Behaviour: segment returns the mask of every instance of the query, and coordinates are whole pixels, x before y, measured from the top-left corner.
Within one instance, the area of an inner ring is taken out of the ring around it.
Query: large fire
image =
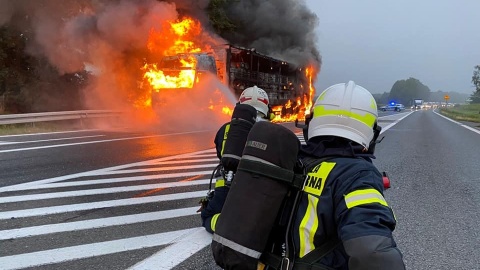
[[[160,70],[157,66],[157,64],[147,64],[143,67],[146,71],[143,78],[147,78],[154,91],[158,91],[161,89],[188,88],[192,88],[194,83],[195,77],[195,70],[196,60],[193,56],[188,57],[188,55],[186,59],[180,59],[181,66],[178,68],[182,69],[179,73],[171,76],[164,74],[165,69]]]
[[[143,70],[145,71],[144,78],[148,80],[152,91],[158,92],[164,90],[171,90],[184,88],[189,89],[200,82],[200,75],[196,70],[197,60],[191,53],[207,52],[207,45],[203,50],[191,40],[200,35],[202,28],[200,23],[190,18],[185,19],[173,22],[170,21],[165,23],[162,32],[151,30],[147,46],[150,52],[158,56],[157,58],[167,59],[160,68],[156,63],[152,64],[148,63],[144,65]],[[222,104],[217,104],[211,100],[208,109],[231,115],[232,108],[227,107]],[[151,104],[151,102],[147,102],[143,104]]]
[[[308,93],[304,93],[302,97],[297,97],[295,101],[288,100],[284,105],[273,106],[272,110],[275,115],[273,122],[291,122],[297,120],[304,121],[306,115],[310,114],[313,103],[313,98],[315,94],[315,89],[313,85],[313,78],[316,73],[313,67],[308,67],[305,71],[305,75],[308,80]]]
[[[185,19],[174,22],[170,21],[165,22],[161,31],[151,29],[149,37],[147,47],[151,53],[161,58],[164,57],[177,56],[177,58],[164,66],[160,66],[155,63],[148,63],[143,66],[144,73],[143,77],[148,81],[151,91],[158,92],[184,88],[192,88],[194,84],[198,84],[201,77],[196,71],[197,59],[190,53],[209,52],[210,46],[203,44],[203,50],[200,45],[192,41],[202,33],[202,27],[200,23],[190,18]],[[304,119],[306,114],[309,114],[312,104],[312,99],[315,93],[313,85],[313,77],[315,73],[314,69],[311,67],[304,70],[305,74],[308,79],[308,88],[303,95],[295,100],[289,100],[286,104],[273,107],[272,110],[275,115],[273,122],[289,122],[299,119]],[[226,104],[222,101],[210,99],[208,109],[215,111],[221,114],[231,115],[232,113],[234,104]],[[145,97],[147,100],[136,103],[145,106],[151,105],[150,97]]]
[[[153,53],[160,54],[161,56],[174,55],[185,53],[201,52],[201,49],[194,44],[190,39],[190,35],[197,35],[201,30],[200,24],[189,18],[176,22],[165,22],[164,27],[165,31],[159,32],[151,29],[147,48]],[[188,88],[192,88],[195,79],[195,75],[196,58],[187,55],[179,61],[181,71],[177,74],[169,75],[164,73],[165,69],[160,70],[156,64],[147,64],[143,67],[145,71],[144,78],[148,79],[154,91],[158,91],[161,89]]]

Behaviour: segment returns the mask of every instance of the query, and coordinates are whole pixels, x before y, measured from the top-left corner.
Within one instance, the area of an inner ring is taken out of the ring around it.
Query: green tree
[[[25,50],[28,37],[28,30],[20,31],[7,25],[0,27],[0,113],[22,113],[46,111],[71,110],[81,109],[82,105],[80,96],[82,89],[86,84],[88,80],[88,74],[84,71],[80,71],[76,73],[60,75],[57,69],[51,65],[45,57],[36,57],[29,54]]]
[[[389,93],[387,92],[385,92],[381,94],[373,94],[374,97],[378,105],[379,104],[388,104],[389,102]]]
[[[480,103],[480,65],[478,65],[474,67],[474,70],[472,78],[472,82],[475,87],[475,91],[473,93],[470,98],[471,99],[471,103]]]
[[[14,30],[6,26],[0,27],[0,97],[2,110],[13,113],[22,112],[28,110],[28,105],[25,101],[26,89],[28,85],[32,80],[34,71],[34,65],[35,59],[24,52],[25,50],[26,36],[22,33]]]
[[[236,27],[227,16],[226,9],[228,2],[233,0],[211,0],[207,8],[207,12],[209,17],[210,22],[217,33],[221,35],[227,33],[234,31]]]
[[[410,78],[406,80],[399,80],[395,82],[391,89],[389,97],[389,102],[393,101],[398,103],[402,103],[406,105],[411,105],[414,99],[419,99],[428,100],[430,93],[430,89],[425,85],[415,78]]]

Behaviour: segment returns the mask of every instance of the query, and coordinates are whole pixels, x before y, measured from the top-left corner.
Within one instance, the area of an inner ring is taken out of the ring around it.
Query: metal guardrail
[[[101,110],[83,110],[79,111],[72,111],[52,112],[36,113],[14,114],[0,115],[0,125],[18,124],[27,123],[46,122],[50,121],[69,120],[79,119],[80,120],[94,118],[100,118],[120,116],[123,113],[119,111]]]

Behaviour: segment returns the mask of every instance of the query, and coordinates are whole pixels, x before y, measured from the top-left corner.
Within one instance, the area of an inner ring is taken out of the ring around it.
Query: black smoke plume
[[[302,66],[310,64],[317,64],[318,68],[321,64],[321,57],[316,45],[316,38],[315,29],[318,24],[318,18],[306,5],[304,0],[243,0],[241,1],[227,1],[228,5],[224,6],[228,17],[236,27],[233,32],[223,34],[224,38],[237,45],[255,48],[257,51],[265,53],[273,57],[277,57],[286,61]]]

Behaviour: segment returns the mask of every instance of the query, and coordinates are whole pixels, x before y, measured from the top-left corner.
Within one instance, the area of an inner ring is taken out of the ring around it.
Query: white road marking
[[[199,191],[180,193],[145,197],[114,200],[86,203],[65,205],[19,210],[0,212],[0,220],[4,220],[14,218],[18,218],[39,216],[71,212],[115,207],[136,205],[150,203],[157,203],[165,201],[199,198],[203,197],[207,194],[207,190]]]
[[[121,174],[138,173],[153,172],[157,172],[175,170],[196,169],[206,168],[210,168],[213,170],[218,164],[219,163],[216,163],[212,164],[190,165],[185,166],[167,167],[146,168],[142,169],[128,169],[111,171],[105,172],[105,171],[100,174],[102,175],[110,175]]]
[[[81,259],[135,250],[152,247],[157,247],[183,241],[189,241],[191,235],[196,235],[199,230],[205,230],[202,228],[193,228],[182,230],[162,233],[102,242],[68,247],[28,253],[10,256],[0,257],[0,265],[3,270],[8,270],[32,267]],[[204,234],[200,238],[205,238],[204,242],[207,242],[208,237]],[[155,269],[163,269],[157,267]]]
[[[476,129],[462,123],[449,118],[435,111],[434,112],[434,113],[442,117],[447,120],[459,125],[462,127],[463,127],[472,131],[478,134],[480,134],[480,130]]]
[[[156,163],[154,164],[157,165],[163,165],[182,164],[194,163],[205,162],[212,162],[212,161],[216,162],[217,166],[219,164],[219,160],[216,156],[215,158],[193,159],[194,160],[186,159],[170,161],[164,161]],[[200,156],[207,157],[211,157],[214,155],[202,155]],[[195,156],[195,158],[199,158],[200,154],[199,156]]]
[[[51,139],[38,140],[28,141],[23,141],[5,142],[0,142],[0,145],[5,145],[20,144],[33,143],[44,142],[59,141],[66,140],[81,139],[97,137],[103,137],[107,135],[89,135],[91,136],[86,136],[70,137]]]
[[[74,174],[56,177],[30,182],[14,185],[4,187],[0,188],[0,192],[13,191],[21,191],[25,187],[37,186],[43,184],[53,183],[77,178],[82,177],[86,177],[94,175],[101,175],[102,172],[116,170],[138,166],[144,166],[153,164],[164,161],[171,160],[193,157],[198,154],[202,154],[216,151],[213,149],[209,149],[190,153],[182,154],[174,156],[170,156],[161,158],[122,165],[85,172]]]
[[[20,148],[5,150],[0,150],[0,153],[16,152],[21,151],[36,150],[41,149],[52,148],[69,146],[73,146],[89,144],[120,141],[129,140],[148,138],[157,137],[162,136],[160,135],[150,135],[148,136],[141,136],[125,138],[102,140],[83,142],[64,144],[51,145],[34,147],[24,148]]]
[[[73,146],[99,143],[112,142],[130,140],[149,138],[160,137],[175,135],[181,135],[206,132],[204,131],[195,131],[193,132],[187,132],[177,133],[167,134],[155,135],[141,136],[122,138],[103,140],[102,140],[83,142],[64,144],[52,145],[33,147],[25,148],[21,148],[5,150],[0,150],[0,153],[16,152],[21,151],[37,150],[41,149],[52,148],[60,147]]]
[[[62,232],[66,232],[91,229],[98,228],[102,228],[114,226],[132,224],[146,222],[173,218],[193,215],[197,215],[196,210],[200,207],[191,207],[189,208],[184,208],[138,214],[120,216],[73,222],[62,223],[28,227],[23,228],[0,231],[0,240],[5,240],[49,234]]]
[[[160,269],[172,269],[182,262],[190,257],[194,254],[210,244],[212,240],[212,236],[203,228],[197,228],[199,229],[188,236],[161,250],[152,256],[128,269],[129,270],[137,270]]]
[[[378,119],[386,121],[395,120],[399,118],[399,116],[406,115],[408,115],[414,112],[415,111],[410,111],[412,112],[406,112],[400,113],[389,115],[378,117]]]
[[[394,122],[384,127],[382,127],[382,129],[380,133],[381,134],[383,133],[392,127],[397,124],[401,121],[408,116],[413,113],[413,111],[411,112],[406,113],[406,115],[405,115]]]
[[[194,176],[207,175],[211,175],[212,169],[207,171],[201,171],[187,172],[166,174],[154,175],[137,176],[131,177],[113,178],[94,180],[89,180],[66,182],[55,183],[49,184],[45,184],[33,186],[27,186],[22,188],[22,190],[34,190],[55,188],[64,187],[69,187],[91,185],[108,184],[112,183],[131,182],[139,182],[151,180],[157,180],[170,178],[174,178]]]
[[[92,189],[47,193],[27,195],[14,196],[0,197],[0,203],[9,203],[31,201],[51,199],[60,198],[70,198],[82,196],[88,196],[95,195],[116,193],[137,191],[181,187],[202,185],[209,184],[210,179],[200,179],[202,180],[188,181],[181,182],[183,181],[170,182],[158,184],[152,184],[131,186],[127,186],[107,188]]]
[[[78,187],[82,186],[136,181],[134,185],[115,187],[54,192],[0,197],[0,204],[50,199],[136,191],[209,184],[211,179],[172,182],[175,178],[191,176],[211,175],[213,168],[218,165],[215,148],[201,151],[122,165],[69,175],[0,188],[0,192],[34,190],[45,190],[66,187]],[[110,241],[66,247],[8,256],[0,257],[0,269],[17,269],[47,265],[81,259],[158,246],[160,251],[134,266],[132,269],[171,269],[184,261],[211,243],[211,236],[203,227],[199,227],[180,231],[155,234]],[[63,233],[156,221],[187,216],[195,216],[198,206],[193,207],[94,219],[34,226],[0,231],[0,241],[4,240],[33,237],[50,234]],[[160,204],[165,201],[173,201],[200,198],[207,194],[207,190],[181,193],[74,204],[57,205],[64,203],[62,199],[54,206],[34,208],[0,212],[0,220],[50,215],[80,211],[155,203]],[[174,170],[184,170],[184,172],[153,175],[138,175],[129,177],[109,178],[100,179],[97,177],[113,174],[143,173]],[[171,182],[143,185],[138,185],[139,181],[167,179]],[[202,168],[208,168],[211,170],[197,171],[191,171]],[[205,162],[210,164],[203,164],[199,162]],[[84,180],[89,178],[93,180]]]
[[[216,150],[214,148],[209,150],[213,153],[211,154],[201,154],[195,155],[195,158],[213,157],[216,157],[214,158],[218,161],[219,160],[216,154]]]

